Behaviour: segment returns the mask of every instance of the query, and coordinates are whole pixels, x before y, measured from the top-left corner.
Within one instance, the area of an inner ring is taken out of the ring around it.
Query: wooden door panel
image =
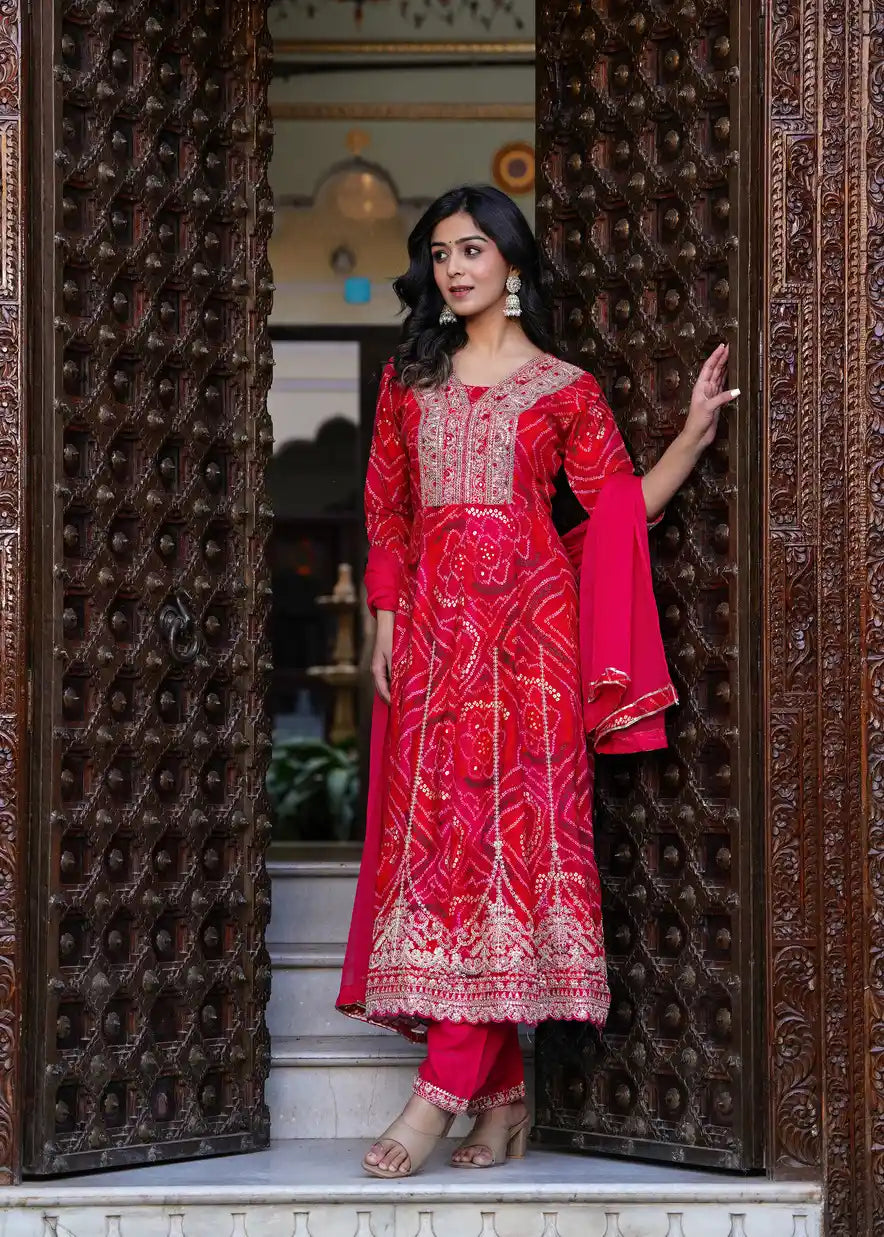
[[[46,1173],[255,1148],[270,1136],[262,1086],[270,1064],[264,1009],[269,988],[269,960],[263,944],[270,894],[263,857],[270,830],[263,785],[270,736],[263,703],[268,674],[266,538],[271,524],[261,480],[272,437],[265,401],[271,368],[266,326],[271,294],[266,249],[272,211],[267,181],[269,49],[261,3],[44,1],[35,17],[34,117],[45,138],[33,151],[45,192],[35,197],[31,260],[43,283],[32,307],[35,440],[31,478],[35,585],[42,593],[32,633],[34,682],[28,1046],[29,1115],[25,1125],[25,1168]]]
[[[566,355],[598,376],[638,463],[648,468],[680,428],[700,361],[721,338],[731,342],[730,382],[746,392],[738,409],[725,413],[720,435],[652,535],[655,583],[668,658],[681,703],[667,715],[669,748],[661,753],[601,760],[598,767],[595,837],[604,890],[606,938],[614,1001],[604,1037],[579,1024],[548,1024],[538,1037],[538,1129],[544,1142],[742,1169],[760,1163],[757,1058],[761,1031],[756,1001],[759,909],[753,897],[762,832],[758,803],[758,596],[751,551],[758,533],[756,436],[747,413],[758,307],[750,279],[753,222],[744,170],[753,164],[753,16],[748,6],[713,1],[679,6],[647,0],[598,0],[590,5],[545,4],[538,18],[538,230],[554,285],[557,335]]]

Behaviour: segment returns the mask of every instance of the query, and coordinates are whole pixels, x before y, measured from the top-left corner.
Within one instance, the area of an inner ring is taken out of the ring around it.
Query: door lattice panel
[[[43,390],[42,537],[34,547],[49,587],[34,642],[36,761],[32,781],[34,923],[30,1003],[31,1037],[43,1039],[29,1070],[34,1102],[27,1132],[27,1169],[48,1172],[253,1148],[269,1138],[263,1084],[270,1062],[264,1010],[269,988],[269,961],[263,944],[270,897],[263,857],[269,829],[263,786],[270,731],[262,703],[270,667],[265,624],[268,584],[263,555],[271,518],[262,493],[263,465],[273,439],[265,405],[271,365],[265,326],[272,290],[265,254],[272,212],[266,174],[272,136],[266,106],[270,49],[258,3],[65,1],[41,44],[54,50],[55,83],[44,105],[54,142],[55,199],[45,205]]]
[[[538,1125],[544,1141],[738,1168],[758,1163],[755,1059],[760,1029],[753,1026],[755,918],[751,889],[758,842],[753,781],[753,666],[755,594],[745,548],[751,519],[746,469],[752,448],[741,412],[725,412],[719,437],[652,535],[656,589],[669,662],[681,704],[668,715],[669,748],[661,753],[599,761],[595,832],[606,910],[606,937],[613,995],[611,1015],[603,1038],[579,1025],[548,1025],[539,1036]],[[682,424],[700,359],[722,338],[731,341],[730,381],[747,392],[750,301],[747,296],[748,214],[737,182],[738,155],[748,164],[748,104],[737,66],[747,80],[752,53],[737,5],[707,0],[689,4],[602,0],[591,5],[546,4],[539,32],[539,234],[552,274],[558,315],[557,333],[569,357],[597,374],[639,463],[649,468]]]

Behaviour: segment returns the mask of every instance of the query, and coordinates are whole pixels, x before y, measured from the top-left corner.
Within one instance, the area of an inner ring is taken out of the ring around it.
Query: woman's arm
[[[729,351],[728,345],[719,345],[703,365],[693,390],[689,412],[683,429],[657,462],[641,480],[648,520],[653,520],[658,516],[692,471],[703,452],[715,438],[721,407],[740,394],[739,389],[722,390]]]
[[[366,527],[369,549],[365,578],[368,605],[377,622],[372,660],[372,673],[378,693],[388,704],[395,610],[412,520],[408,455],[403,438],[401,419],[401,390],[396,382],[392,362],[387,363],[381,378],[364,492]]]

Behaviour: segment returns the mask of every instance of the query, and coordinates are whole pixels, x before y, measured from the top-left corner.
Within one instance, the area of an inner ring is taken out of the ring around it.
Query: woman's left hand
[[[713,441],[716,435],[721,407],[739,395],[739,389],[722,390],[729,352],[729,345],[721,344],[713,351],[704,364],[693,389],[689,411],[681,434],[698,453],[708,447]]]

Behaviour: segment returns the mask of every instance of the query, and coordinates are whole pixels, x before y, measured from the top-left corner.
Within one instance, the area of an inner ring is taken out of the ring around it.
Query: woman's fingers
[[[390,686],[392,656],[393,630],[392,625],[387,625],[385,614],[384,621],[379,621],[375,636],[371,662],[371,670],[376,690],[385,703],[390,704]]]
[[[713,362],[712,377],[713,392],[717,394],[721,389],[727,365],[728,357],[727,345],[720,347],[713,352],[712,357]]]
[[[718,348],[706,359],[703,365],[698,376],[698,383],[702,383],[708,385],[713,383],[718,359]]]
[[[728,344],[721,344],[708,356],[701,369],[696,384],[702,384],[703,393],[705,398],[712,399],[717,396],[721,389],[728,361],[729,349]]]
[[[717,349],[708,357],[699,374],[696,385],[707,399],[720,391],[723,377],[727,363],[727,358],[723,353],[720,357]]]
[[[715,397],[710,401],[716,409],[724,404],[731,401],[739,396],[740,392],[739,388],[734,388],[725,391]]]

